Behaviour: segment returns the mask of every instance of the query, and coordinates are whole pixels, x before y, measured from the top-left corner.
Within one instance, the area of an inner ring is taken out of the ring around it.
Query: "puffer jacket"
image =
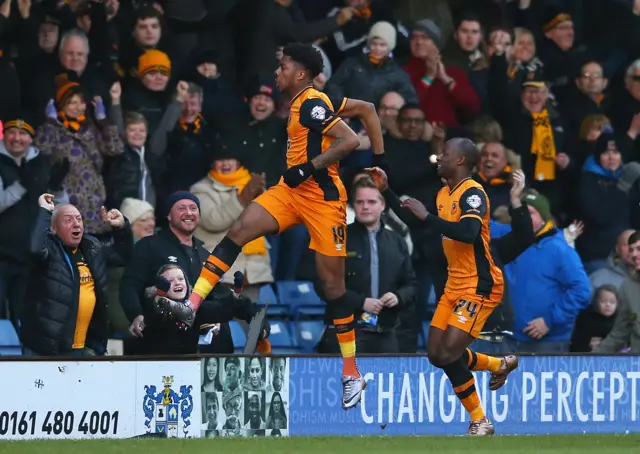
[[[72,349],[77,317],[80,282],[77,270],[70,260],[62,242],[49,231],[51,212],[41,208],[32,232],[30,250],[33,260],[33,264],[21,319],[21,339],[24,345],[41,355],[56,356],[68,354]],[[85,235],[79,247],[93,276],[95,284],[96,304],[87,333],[86,346],[94,350],[100,355],[106,351],[107,335],[107,261],[112,252],[116,254],[126,261],[130,258],[133,246],[133,238],[130,225],[127,220],[124,227],[113,231],[113,240],[108,244],[103,244],[93,236]]]
[[[215,247],[224,237],[234,221],[238,219],[244,208],[238,198],[238,190],[234,187],[227,186],[208,176],[191,187],[191,191],[200,199],[201,213],[200,223],[194,234],[204,242],[205,248],[212,251]],[[244,273],[247,284],[253,284],[270,283],[274,281],[271,269],[270,257],[268,253],[269,243],[265,240],[267,251],[267,255],[247,255],[242,251],[231,268],[224,276],[221,282],[229,284],[233,284],[233,277],[236,271]]]
[[[415,89],[408,74],[392,59],[387,59],[379,65],[370,62],[367,54],[347,58],[329,80],[326,92],[331,98],[340,98],[345,97],[364,100],[377,105],[384,94],[390,91],[398,92],[404,98],[407,103],[416,103],[418,100]],[[337,109],[338,105],[333,107]]]

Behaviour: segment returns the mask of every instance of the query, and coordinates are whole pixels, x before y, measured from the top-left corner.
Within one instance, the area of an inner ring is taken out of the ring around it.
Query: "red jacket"
[[[479,113],[481,109],[481,102],[479,97],[472,87],[465,72],[457,67],[449,66],[445,67],[447,73],[455,82],[452,89],[448,89],[440,80],[434,80],[430,87],[422,79],[425,75],[425,64],[423,60],[412,57],[408,64],[403,68],[409,75],[418,95],[419,103],[428,122],[442,122],[447,127],[457,127],[466,122]]]

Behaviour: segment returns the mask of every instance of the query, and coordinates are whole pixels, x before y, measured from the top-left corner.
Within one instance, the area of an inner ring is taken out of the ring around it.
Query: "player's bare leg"
[[[337,256],[327,256],[316,252],[316,268],[321,281],[328,308],[332,315],[343,360],[342,384],[343,388],[342,405],[344,409],[354,408],[360,401],[362,393],[366,387],[366,382],[358,370],[355,356],[356,352],[355,335],[354,304],[350,292],[346,291],[345,284],[345,258]]]
[[[434,366],[442,369],[448,377],[456,394],[469,414],[471,421],[467,434],[475,436],[493,435],[495,431],[493,426],[484,413],[475,385],[475,380],[472,374],[467,361],[464,356],[468,345],[474,340],[472,336],[460,329],[450,325],[444,330],[432,326],[429,333],[428,348],[428,358]]]
[[[194,311],[198,308],[203,298],[205,298],[234,263],[241,251],[243,246],[251,241],[264,236],[278,233],[279,229],[278,222],[267,210],[253,201],[245,209],[229,230],[227,234],[209,256],[193,289],[193,293],[189,299]]]

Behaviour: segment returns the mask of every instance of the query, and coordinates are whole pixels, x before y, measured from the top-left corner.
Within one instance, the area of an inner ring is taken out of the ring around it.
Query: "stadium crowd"
[[[640,230],[640,0],[535,0],[451,2],[452,34],[446,33],[442,18],[414,17],[405,22],[396,19],[392,0],[168,0],[152,2],[128,0],[0,0],[0,317],[9,319],[19,334],[25,355],[102,355],[110,338],[126,339],[126,354],[234,353],[233,318],[249,322],[263,303],[271,304],[261,338],[270,338],[273,351],[338,351],[330,319],[325,324],[306,227],[298,226],[277,237],[260,238],[244,246],[240,257],[210,297],[212,313],[200,315],[192,329],[180,330],[155,312],[152,302],[162,275],[176,300],[185,300],[205,260],[243,210],[257,196],[278,182],[286,166],[288,100],[277,91],[273,75],[283,44],[298,41],[312,43],[323,56],[325,70],[314,81],[315,87],[334,97],[356,98],[375,104],[384,132],[390,186],[396,194],[421,200],[431,213],[436,213],[435,196],[441,186],[435,159],[448,137],[469,137],[478,145],[483,156],[474,176],[490,197],[493,238],[510,232],[512,174],[522,168],[528,184],[521,201],[528,207],[536,237],[532,245],[503,268],[508,288],[502,306],[492,315],[474,348],[481,352],[640,352]],[[350,190],[346,287],[362,295],[357,340],[359,353],[415,352],[423,347],[429,319],[448,276],[439,234],[407,225],[391,209],[364,170],[371,165],[370,143],[360,122],[350,120],[361,144],[341,165],[341,176]],[[237,270],[246,276],[241,294],[233,290]]]

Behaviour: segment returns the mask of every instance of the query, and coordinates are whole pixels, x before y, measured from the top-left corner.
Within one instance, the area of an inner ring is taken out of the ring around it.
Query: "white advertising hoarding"
[[[69,438],[128,438],[150,433],[165,433],[170,437],[197,437],[201,426],[200,377],[200,361],[184,361],[54,362],[12,362],[0,362],[0,383],[4,393],[0,406],[0,439]]]

